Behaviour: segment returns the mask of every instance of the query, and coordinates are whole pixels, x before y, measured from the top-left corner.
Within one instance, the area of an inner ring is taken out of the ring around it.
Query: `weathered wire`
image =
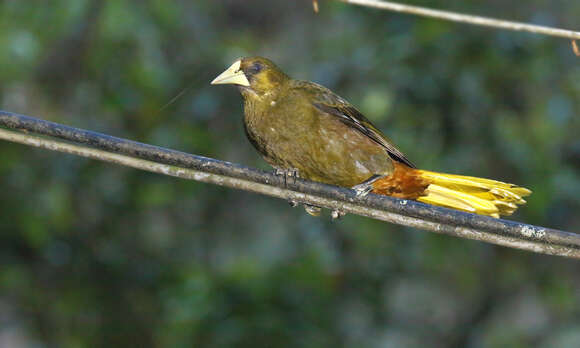
[[[524,23],[511,21],[501,20],[479,16],[462,14],[450,11],[436,10],[428,8],[386,1],[374,0],[337,0],[346,3],[392,11],[452,21],[488,27],[517,31],[521,31],[552,36],[567,38],[573,40],[580,40],[580,32],[576,31],[562,29]]]
[[[219,185],[327,208],[338,211],[360,215],[415,228],[546,254],[575,258],[580,258],[580,235],[573,233],[461,212],[429,205],[418,202],[371,194],[364,197],[357,196],[353,190],[295,178],[285,178],[275,174],[231,163],[132,141],[0,110],[0,126],[27,132],[23,133],[0,129],[0,139],[36,147],[114,163],[152,172]],[[61,139],[67,142],[27,134],[32,133]]]

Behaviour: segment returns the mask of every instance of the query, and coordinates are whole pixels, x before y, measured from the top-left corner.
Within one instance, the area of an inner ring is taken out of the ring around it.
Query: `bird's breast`
[[[258,103],[245,102],[244,126],[247,137],[251,143],[262,155],[269,163],[276,166],[281,166],[284,162],[284,144],[288,142],[288,137],[284,125],[280,122],[280,118],[272,108],[276,105],[276,101],[272,101],[265,103],[261,103],[261,105],[255,105]]]

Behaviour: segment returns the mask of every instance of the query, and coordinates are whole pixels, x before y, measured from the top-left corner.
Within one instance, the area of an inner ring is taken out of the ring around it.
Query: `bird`
[[[246,57],[238,59],[228,68],[211,81],[212,85],[229,84],[237,86],[243,98],[244,110],[243,124],[246,135],[250,142],[269,164],[282,173],[294,173],[305,179],[354,189],[361,194],[371,193],[413,200],[429,204],[498,218],[503,215],[511,215],[521,205],[526,203],[524,198],[532,193],[529,189],[505,182],[469,176],[442,173],[419,169],[376,127],[353,105],[327,88],[316,83],[294,79],[288,76],[269,59],[261,57]],[[308,213],[319,215],[316,207],[306,206]]]

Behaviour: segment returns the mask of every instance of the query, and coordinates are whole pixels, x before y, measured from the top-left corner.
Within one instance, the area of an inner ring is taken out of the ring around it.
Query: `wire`
[[[392,11],[428,17],[436,18],[451,21],[483,26],[517,31],[521,31],[552,36],[567,38],[573,40],[580,40],[580,32],[518,22],[502,20],[472,15],[461,14],[448,11],[436,10],[423,7],[408,5],[385,1],[373,0],[337,0],[346,3]]]
[[[322,207],[342,212],[355,214],[410,227],[534,252],[580,259],[580,234],[573,233],[457,211],[425,204],[418,202],[371,194],[360,198],[353,190],[296,178],[288,179],[275,174],[231,163],[137,142],[0,110],[0,126],[22,131],[26,133],[0,129],[0,139],[54,151],[58,151],[166,175],[229,187],[288,200]],[[65,141],[39,137],[28,133],[57,138]]]

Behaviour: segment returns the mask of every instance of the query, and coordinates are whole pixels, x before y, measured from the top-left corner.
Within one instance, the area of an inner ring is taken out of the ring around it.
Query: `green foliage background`
[[[143,172],[7,143],[0,143],[0,345],[4,347],[330,347],[575,347],[580,340],[580,264],[576,261],[528,253],[414,230],[350,215],[334,223],[327,217],[315,219],[279,200]],[[474,27],[356,7],[329,1],[322,2],[319,16],[312,13],[310,1],[222,0],[171,1],[87,0],[20,1],[0,0],[0,105],[2,109],[215,158],[267,168],[243,136],[241,98],[234,88],[209,86],[209,81],[240,56],[261,55],[271,58],[293,77],[320,82],[347,98],[389,135],[413,161],[423,168],[505,180],[531,188],[535,193],[512,219],[580,233],[580,59],[572,54],[568,40]],[[580,16],[580,1],[466,1],[415,0],[413,4],[577,29]],[[186,94],[166,108],[161,107],[186,87]]]

